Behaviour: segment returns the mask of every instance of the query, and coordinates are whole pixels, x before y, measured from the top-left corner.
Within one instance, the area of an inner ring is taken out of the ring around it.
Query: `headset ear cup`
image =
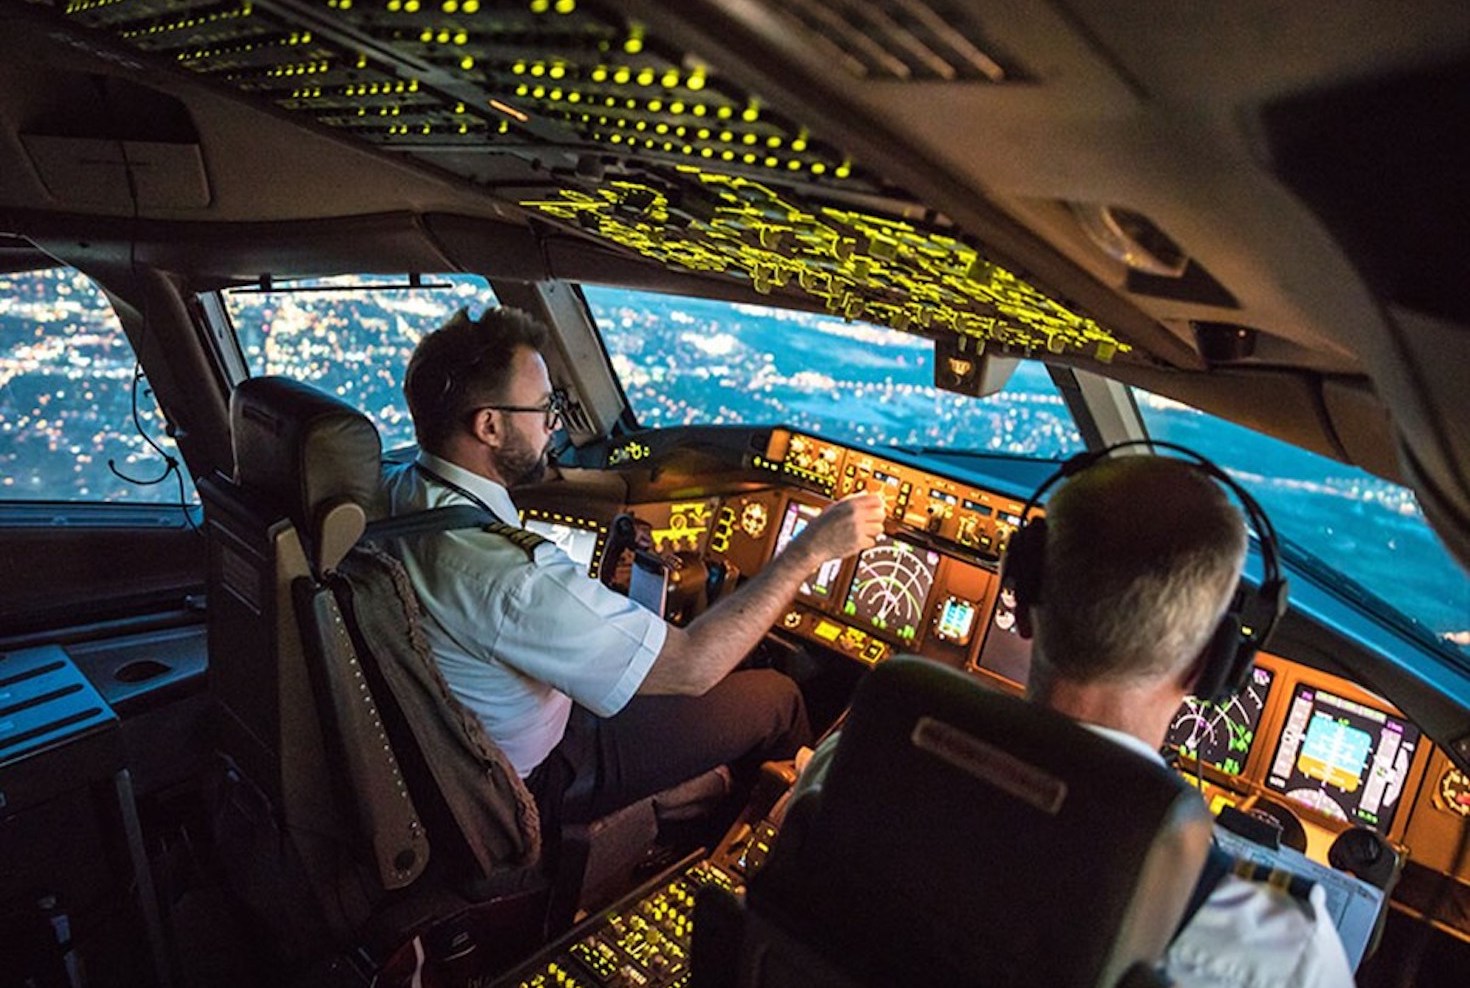
[[[1240,623],[1238,615],[1233,610],[1226,613],[1217,626],[1206,647],[1200,665],[1200,671],[1192,688],[1193,695],[1199,700],[1218,703],[1230,696],[1233,691],[1230,687],[1231,675],[1241,646]]]
[[[1027,611],[1041,602],[1047,529],[1045,518],[1033,518],[1016,531],[1009,539],[1002,571],[1002,585],[1010,587],[1015,595],[1018,611]]]

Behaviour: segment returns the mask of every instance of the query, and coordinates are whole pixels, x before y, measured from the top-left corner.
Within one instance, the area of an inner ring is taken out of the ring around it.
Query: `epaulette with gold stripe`
[[[1300,901],[1307,901],[1314,883],[1309,879],[1283,868],[1278,868],[1241,858],[1234,862],[1233,873],[1242,878],[1270,886],[1286,892]]]
[[[540,546],[548,544],[550,540],[534,532],[496,521],[483,524],[483,530],[504,537],[523,551],[534,562],[536,551]]]

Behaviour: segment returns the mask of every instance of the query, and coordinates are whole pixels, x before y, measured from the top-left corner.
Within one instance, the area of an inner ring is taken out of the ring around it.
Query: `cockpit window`
[[[1233,424],[1161,396],[1135,389],[1136,401],[1151,436],[1188,446],[1211,458],[1251,492],[1269,514],[1279,534],[1364,591],[1421,625],[1452,651],[1470,662],[1470,576],[1454,561],[1425,520],[1412,491],[1349,466]]]
[[[584,286],[584,294],[635,416],[643,427],[695,424],[782,424],[859,445],[964,450],[1055,458],[1081,450],[1084,444],[1060,395],[1041,363],[1024,361],[1002,393],[983,399],[964,397],[934,387],[933,344],[921,337],[838,317],[638,291]]]
[[[406,276],[357,276],[311,279],[280,283],[278,290],[237,289],[224,292],[227,309],[252,374],[283,375],[311,383],[362,410],[378,427],[385,451],[414,443],[412,424],[401,389],[403,373],[417,341],[449,319],[457,309],[468,307],[472,316],[499,303],[483,276],[457,275],[425,276],[422,287],[409,288]]]
[[[60,267],[40,271],[0,274],[0,499],[7,501],[169,503],[193,502],[194,489],[128,339],[109,301],[96,284],[75,269]]]

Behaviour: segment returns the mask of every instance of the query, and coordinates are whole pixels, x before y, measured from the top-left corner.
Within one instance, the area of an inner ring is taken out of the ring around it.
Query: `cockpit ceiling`
[[[382,150],[413,156],[477,182],[551,223],[679,270],[733,277],[762,294],[796,295],[837,315],[931,335],[956,332],[978,353],[987,345],[1108,361],[1135,350],[1128,341],[999,264],[963,231],[813,133],[807,122],[788,118],[695,53],[680,49],[651,25],[589,0],[72,0],[59,8],[66,20],[168,65],[184,68],[247,99]],[[1019,72],[985,55],[958,18],[935,21],[932,15],[896,33],[878,24],[831,37],[849,71],[863,77],[1003,80]],[[792,9],[793,29],[815,30],[835,4],[813,2]],[[486,172],[485,152],[516,160],[517,168]]]

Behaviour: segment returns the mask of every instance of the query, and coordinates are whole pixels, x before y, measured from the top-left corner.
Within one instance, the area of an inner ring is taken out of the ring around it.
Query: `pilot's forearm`
[[[725,597],[685,628],[670,627],[664,645],[639,690],[643,694],[703,694],[736,667],[786,609],[804,579],[825,560],[815,558],[807,546],[794,544],[733,593]]]

